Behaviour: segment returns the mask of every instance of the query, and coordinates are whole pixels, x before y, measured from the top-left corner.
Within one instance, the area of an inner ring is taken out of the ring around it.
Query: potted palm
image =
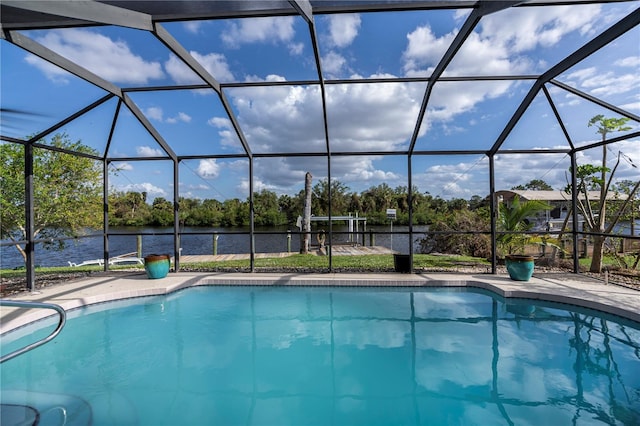
[[[531,241],[531,237],[524,232],[530,230],[533,225],[528,219],[535,216],[539,212],[551,209],[550,204],[537,200],[521,201],[518,195],[512,201],[510,205],[498,206],[499,210],[498,219],[498,230],[505,232],[497,237],[498,248],[505,258],[505,265],[511,279],[519,281],[527,281],[531,278],[534,268],[534,257],[530,255],[525,254],[525,247]]]

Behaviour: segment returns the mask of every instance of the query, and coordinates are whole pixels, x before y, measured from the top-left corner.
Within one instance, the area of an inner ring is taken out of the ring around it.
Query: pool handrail
[[[0,299],[0,307],[5,306],[23,308],[36,308],[51,309],[57,312],[59,316],[58,324],[54,331],[49,334],[48,336],[28,345],[0,357],[0,364],[22,354],[27,352],[48,342],[55,338],[59,334],[66,322],[66,311],[60,306],[55,304],[35,302]]]

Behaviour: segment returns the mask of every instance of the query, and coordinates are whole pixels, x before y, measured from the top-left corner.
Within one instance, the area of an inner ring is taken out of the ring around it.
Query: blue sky
[[[469,14],[469,10],[426,11],[314,16],[325,79],[356,80],[366,78],[429,76]],[[446,70],[444,76],[506,75],[539,75],[639,6],[639,1],[594,5],[516,8],[485,16]],[[162,24],[220,83],[315,80],[318,77],[307,25],[301,17],[268,18],[168,23]],[[202,84],[201,80],[149,32],[115,27],[88,27],[45,31],[23,31],[25,35],[123,88]],[[328,130],[332,152],[396,151],[408,148],[427,83],[326,84]],[[490,148],[533,83],[529,81],[440,82],[435,85],[415,150],[484,150]],[[253,153],[292,152],[319,153],[326,149],[319,85],[284,85],[230,88],[223,90]],[[37,113],[3,122],[2,135],[20,138],[38,133],[105,95],[104,91],[2,40],[2,107]],[[243,150],[218,95],[212,90],[155,90],[128,94],[178,155],[212,155],[241,154]],[[636,28],[559,76],[558,80],[635,114],[640,114],[640,29]],[[413,182],[421,191],[448,198],[488,194],[488,158],[477,155],[413,156]],[[248,160],[239,158],[184,160],[180,166],[180,196],[196,198],[245,198],[249,195]],[[408,166],[406,156],[333,156],[330,174],[356,192],[384,183],[394,187],[407,184]],[[541,178],[556,188],[564,187],[570,158],[561,154],[501,154],[496,157],[496,187],[500,190]],[[310,170],[316,181],[327,177],[327,161],[323,157],[255,158],[254,189],[296,194],[304,187],[304,174]],[[541,93],[505,142],[504,149],[539,149],[567,148],[567,143],[545,97]],[[115,172],[108,181],[113,190],[147,191],[150,199],[157,197],[173,198],[172,161],[113,161]],[[612,112],[552,85],[549,92],[577,147],[600,140],[600,136],[586,124],[593,115],[618,116]],[[109,158],[166,156],[162,149],[128,110],[122,108],[109,150]],[[60,129],[103,153],[117,103],[115,98]],[[610,159],[624,153],[617,177],[638,180],[639,172],[630,163],[640,164],[639,138],[610,145]],[[601,148],[580,152],[579,163],[598,162]],[[628,123],[637,132],[640,123]]]

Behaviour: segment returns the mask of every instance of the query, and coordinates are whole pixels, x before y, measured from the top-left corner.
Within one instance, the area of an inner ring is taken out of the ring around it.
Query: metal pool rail
[[[7,354],[0,357],[0,363],[4,362],[40,346],[50,341],[58,335],[66,323],[66,311],[60,306],[55,304],[35,302],[8,300],[0,300],[0,307],[3,306],[33,309],[39,309],[38,308],[55,310],[59,316],[59,321],[55,330],[46,337],[24,347]]]

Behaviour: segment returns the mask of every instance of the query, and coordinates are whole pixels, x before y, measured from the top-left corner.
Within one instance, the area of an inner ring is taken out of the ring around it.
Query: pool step
[[[0,425],[7,426],[12,426],[16,425],[25,426],[29,426],[38,424],[39,418],[39,414],[37,410],[32,407],[22,405],[8,404],[1,403],[0,406]]]
[[[56,425],[81,426],[89,426],[92,422],[92,413],[90,405],[81,398],[70,395],[33,392],[18,390],[3,390],[0,397],[0,425],[5,426]]]

